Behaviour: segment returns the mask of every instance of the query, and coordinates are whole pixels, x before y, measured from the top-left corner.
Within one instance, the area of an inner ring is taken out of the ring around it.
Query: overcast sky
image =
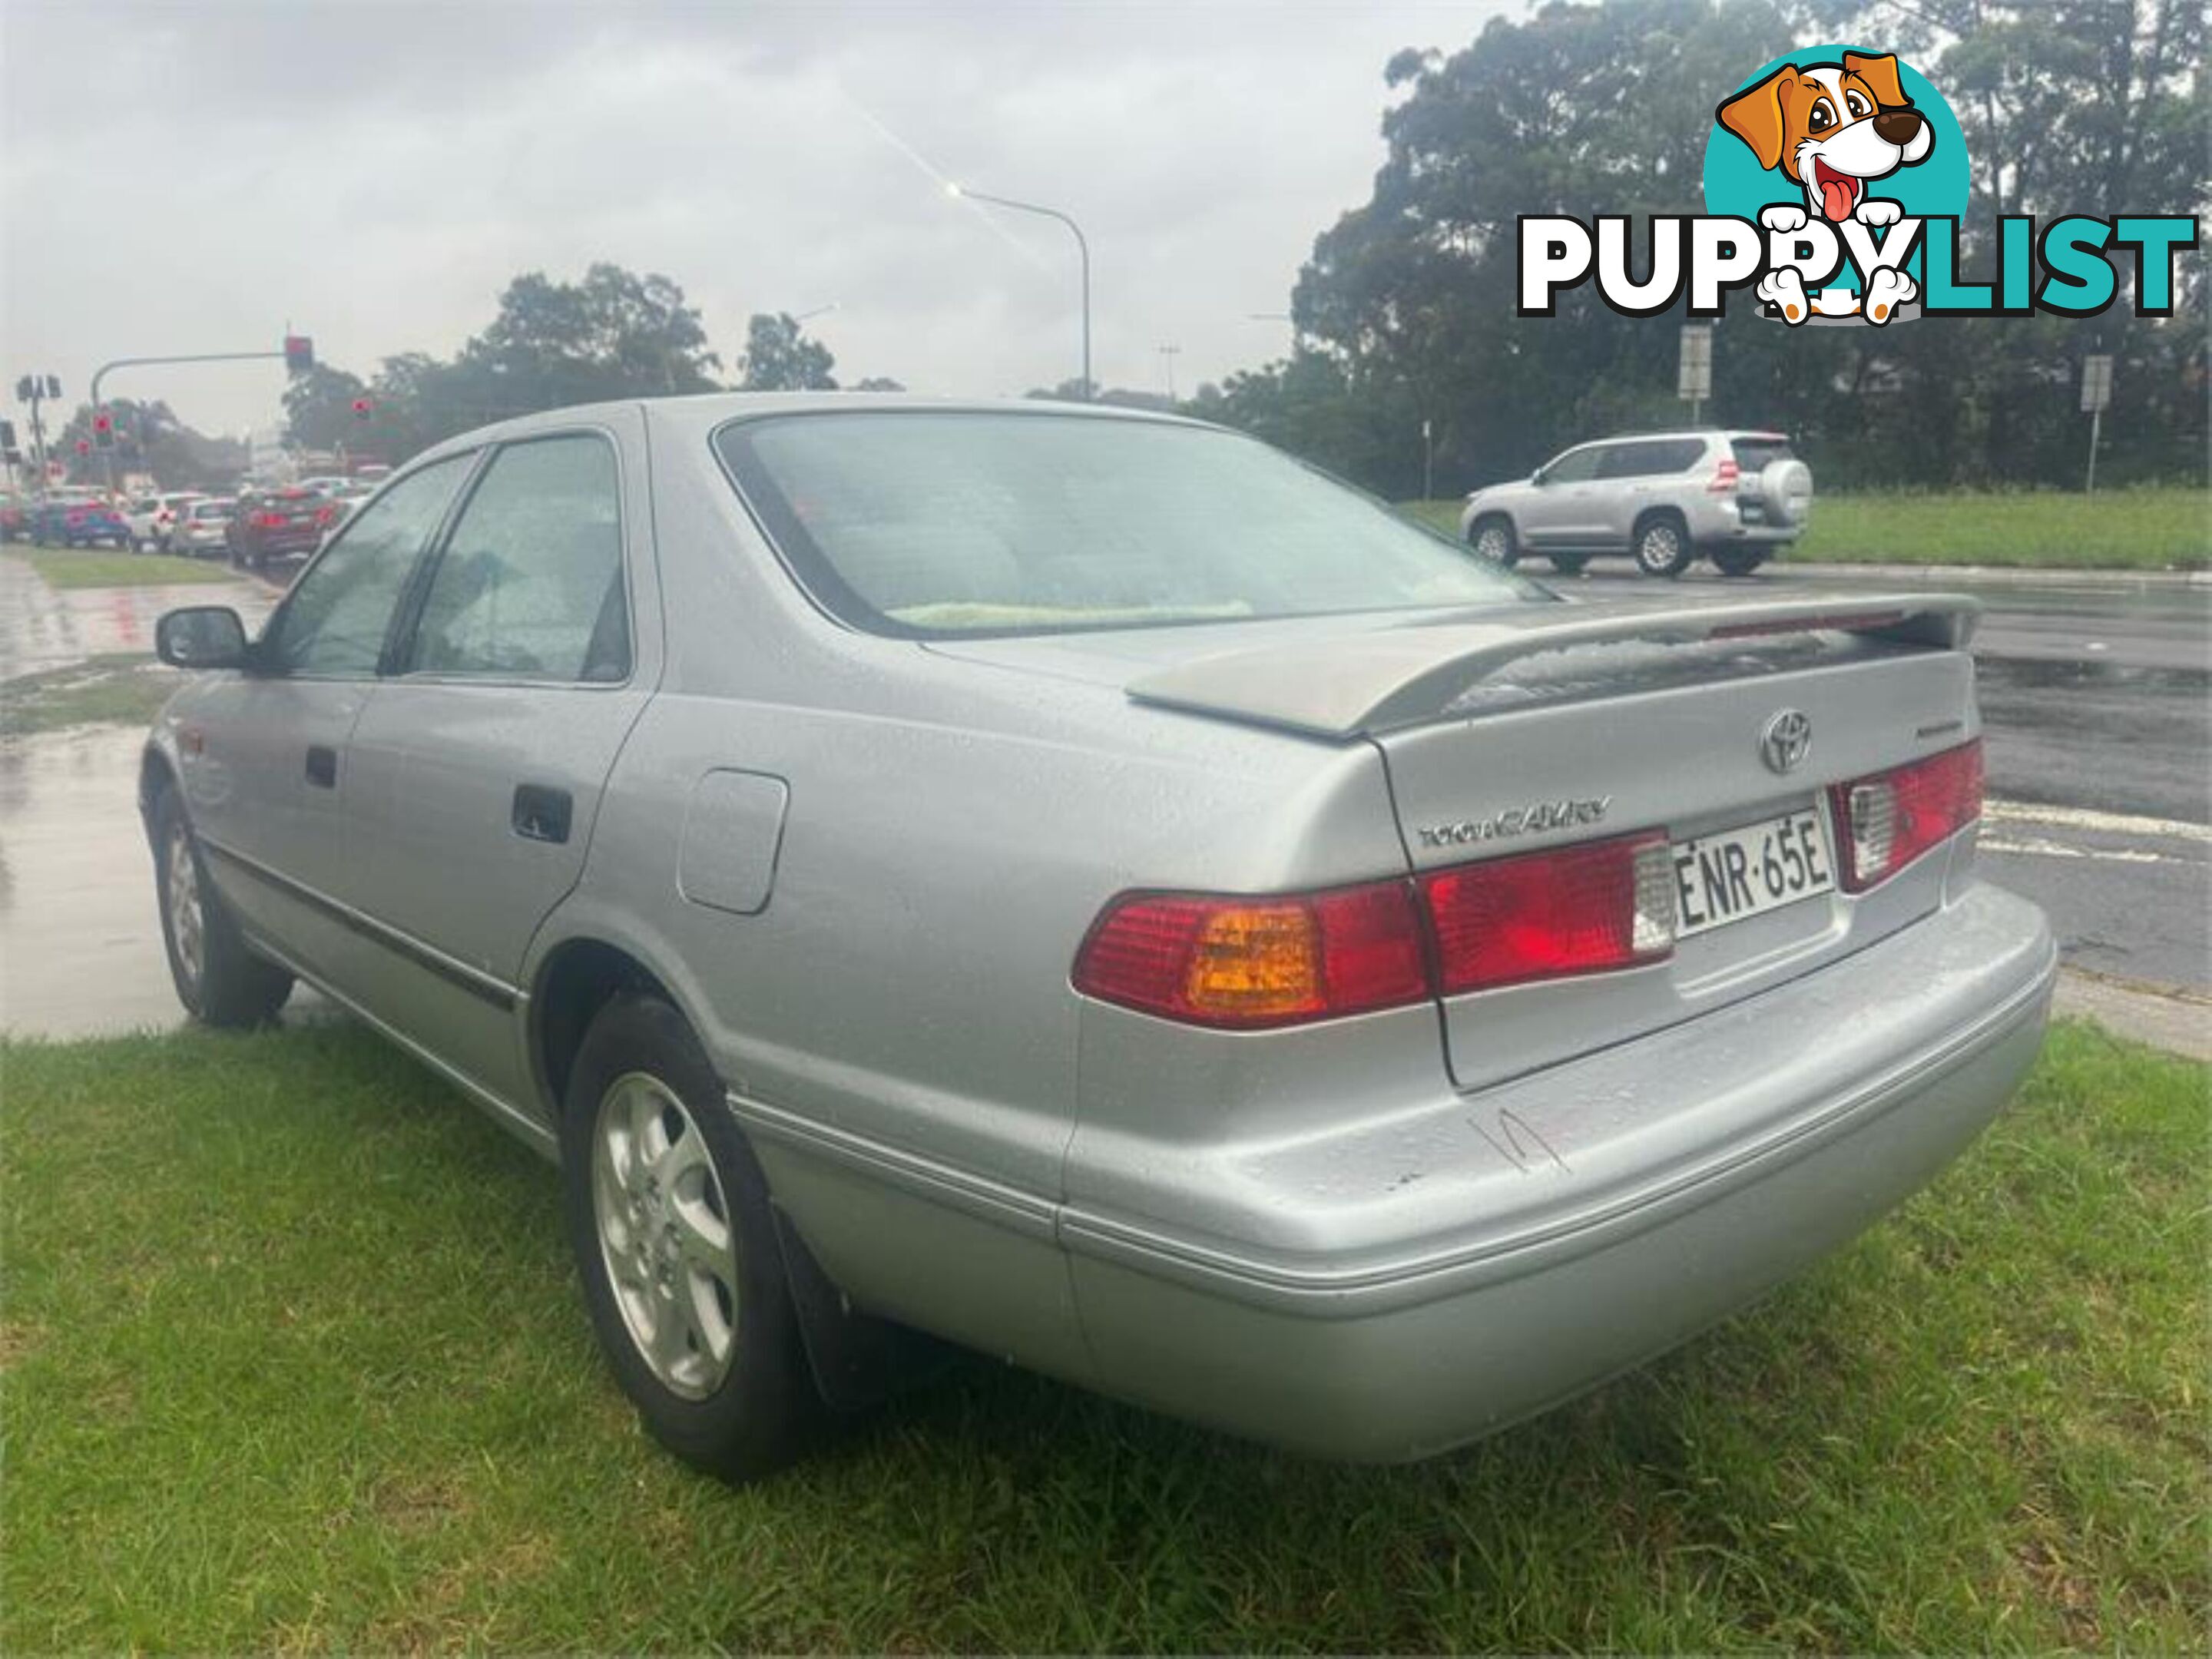
[[[1092,244],[1096,376],[1102,384],[1164,389],[1168,343],[1179,391],[1282,353],[1289,330],[1248,313],[1281,311],[1315,234],[1365,198],[1382,155],[1382,66],[1402,46],[1463,46],[1501,4],[1397,1],[1308,5],[623,5],[334,3],[146,5],[123,0],[0,0],[0,371],[58,373],[73,407],[100,360],[117,356],[273,347],[287,323],[313,336],[321,358],[365,374],[402,349],[448,355],[490,319],[498,289],[525,269],[573,278],[595,258],[667,274],[683,286],[728,366],[752,311],[838,307],[807,325],[835,350],[841,380],[889,374],[917,391],[1012,394],[1079,373],[1073,240],[1056,224],[950,200],[942,179],[1060,206],[1080,220]],[[185,420],[213,432],[276,419],[279,366],[118,372],[111,393],[167,398]]]

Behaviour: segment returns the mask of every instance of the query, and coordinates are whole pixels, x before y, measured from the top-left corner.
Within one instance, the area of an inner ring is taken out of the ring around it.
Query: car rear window
[[[1740,468],[1746,473],[1758,473],[1775,461],[1797,459],[1787,438],[1764,438],[1738,437],[1732,441],[1733,454]]]
[[[1253,440],[1206,428],[1136,419],[1007,412],[854,411],[742,419],[718,430],[714,445],[795,575],[834,615],[872,631],[912,636],[1024,634],[1419,607],[1483,605],[1549,598],[1540,588],[1474,559],[1460,546]]]

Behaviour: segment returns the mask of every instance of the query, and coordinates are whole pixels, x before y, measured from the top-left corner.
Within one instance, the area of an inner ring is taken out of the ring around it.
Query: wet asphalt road
[[[1973,592],[1987,607],[1975,639],[1990,800],[1981,844],[1990,878],[2039,902],[2051,915],[2070,966],[2160,984],[2212,989],[2212,586],[2145,586],[2124,579],[2059,589],[1937,578],[1899,584],[1869,576],[1848,580],[1853,589],[1881,585]],[[1830,575],[1788,570],[1724,585],[1738,592],[1846,585]],[[1639,578],[1608,574],[1560,585],[1569,592],[1631,590]],[[1700,572],[1683,580],[1700,586],[1719,580]]]

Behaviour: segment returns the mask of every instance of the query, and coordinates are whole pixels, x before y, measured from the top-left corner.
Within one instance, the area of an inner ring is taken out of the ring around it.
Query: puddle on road
[[[1976,661],[1976,677],[1980,687],[2028,693],[2087,689],[2100,691],[2130,691],[2158,696],[2203,698],[2212,686],[2212,672],[2135,665],[2093,659],[2068,660],[1984,657]]]
[[[77,1036],[173,1026],[183,1018],[168,976],[160,937],[150,859],[137,817],[135,791],[143,730],[105,726],[19,738],[0,744],[0,1027],[12,1035]]]

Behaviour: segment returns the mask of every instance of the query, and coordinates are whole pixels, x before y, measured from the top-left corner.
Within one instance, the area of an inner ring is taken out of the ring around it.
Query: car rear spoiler
[[[1378,732],[1436,720],[1474,684],[1518,659],[1584,646],[1632,641],[1677,645],[1828,629],[1938,649],[1963,649],[1982,610],[1978,601],[1960,594],[1803,594],[1786,599],[1681,599],[1526,605],[1470,620],[1454,617],[1225,653],[1182,662],[1134,678],[1125,690],[1134,701],[1338,738]]]

